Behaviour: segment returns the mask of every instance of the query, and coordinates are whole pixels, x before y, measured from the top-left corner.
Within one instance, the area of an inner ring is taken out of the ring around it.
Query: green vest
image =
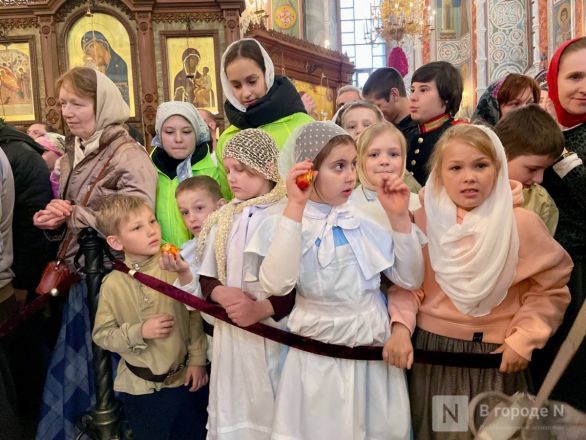
[[[175,199],[175,191],[179,183],[177,176],[171,179],[157,168],[158,178],[156,196],[156,217],[161,226],[162,238],[163,242],[169,242],[181,247],[187,241],[192,238],[192,235],[185,225]],[[220,171],[220,167],[215,164],[209,152],[203,159],[192,165],[192,170],[193,176],[204,175],[211,177],[219,183],[221,191],[224,197],[228,197],[230,193],[225,174]]]
[[[279,151],[283,149],[284,144],[293,131],[298,127],[315,121],[312,117],[304,113],[294,113],[268,124],[258,127],[273,137]],[[229,140],[237,133],[242,130],[232,124],[222,133],[218,140],[215,152],[219,164],[222,164],[222,155],[224,147]],[[224,166],[218,165],[224,179],[226,179]]]

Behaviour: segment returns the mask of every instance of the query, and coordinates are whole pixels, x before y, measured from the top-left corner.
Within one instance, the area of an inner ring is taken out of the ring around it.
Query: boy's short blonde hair
[[[121,223],[126,222],[131,214],[139,212],[145,209],[152,210],[147,201],[140,197],[127,195],[113,195],[105,198],[101,205],[96,217],[96,225],[99,231],[106,237],[118,234]]]
[[[385,133],[389,133],[397,139],[400,147],[402,158],[402,165],[399,177],[402,177],[406,168],[407,144],[406,140],[401,131],[392,124],[386,121],[379,122],[368,127],[360,134],[357,140],[357,153],[358,159],[357,168],[357,172],[359,180],[363,185],[372,190],[374,186],[367,177],[365,166],[366,156],[370,144],[378,137]]]

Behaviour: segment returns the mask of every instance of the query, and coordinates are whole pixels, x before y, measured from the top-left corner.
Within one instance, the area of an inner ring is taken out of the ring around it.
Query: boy
[[[565,144],[564,137],[558,125],[548,112],[536,105],[530,105],[510,113],[499,121],[494,130],[504,146],[508,162],[509,178],[520,182],[523,186],[523,194],[524,198],[523,207],[532,211],[540,216],[553,236],[557,226],[559,214],[555,203],[548,193],[540,184],[543,180],[544,170],[554,164],[561,155]]]
[[[93,332],[93,339],[97,345],[122,356],[113,388],[121,394],[128,420],[136,438],[151,439],[205,437],[205,412],[198,411],[198,393],[193,393],[206,384],[208,379],[205,367],[206,338],[203,333],[200,314],[188,311],[182,304],[143,285],[124,273],[113,271],[103,280]],[[199,287],[185,261],[168,254],[160,256],[161,230],[153,212],[146,202],[138,197],[117,195],[106,199],[97,216],[97,225],[112,248],[125,253],[125,263],[134,269],[170,283],[176,281],[185,290],[193,292]],[[161,269],[159,266],[174,267],[174,271]]]
[[[412,120],[418,124],[418,132],[408,139],[407,168],[421,185],[425,186],[428,176],[428,168],[427,163],[435,145],[443,133],[453,125],[468,121],[453,118],[459,110],[463,92],[463,81],[457,68],[445,61],[438,61],[423,65],[414,72],[411,82],[411,93],[409,97],[409,110]]]

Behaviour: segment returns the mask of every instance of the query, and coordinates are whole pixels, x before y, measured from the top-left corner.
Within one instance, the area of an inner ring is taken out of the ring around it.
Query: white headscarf
[[[501,166],[492,192],[482,204],[468,212],[461,223],[457,222],[457,207],[448,195],[444,187],[436,184],[436,169],[432,170],[425,186],[424,206],[427,219],[427,232],[431,265],[435,273],[435,278],[442,289],[461,313],[472,316],[485,316],[504,299],[514,279],[518,260],[519,241],[513,207],[513,198],[508,177],[507,161],[504,149],[498,137],[488,127],[476,126],[490,137]]]
[[[156,135],[151,144],[158,147],[162,147],[160,140],[161,129],[165,121],[172,116],[178,115],[184,118],[192,127],[196,135],[196,145],[210,141],[210,135],[208,127],[199,114],[196,107],[191,103],[179,101],[169,101],[160,104],[157,108],[155,127]]]
[[[242,112],[246,112],[246,107],[238,101],[234,94],[232,85],[228,79],[225,72],[225,61],[226,55],[234,45],[239,44],[243,41],[252,41],[257,44],[262,54],[265,66],[265,80],[267,88],[267,93],[274,83],[274,65],[270,57],[262,45],[257,40],[250,38],[245,38],[235,42],[228,46],[222,56],[221,63],[221,68],[220,75],[223,92],[227,100],[237,109]]]

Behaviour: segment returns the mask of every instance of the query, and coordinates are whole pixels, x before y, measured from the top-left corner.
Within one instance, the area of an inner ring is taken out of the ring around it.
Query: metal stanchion
[[[96,403],[89,413],[90,418],[88,422],[90,430],[101,440],[107,440],[120,438],[119,425],[119,404],[114,396],[110,352],[103,349],[92,343],[96,399]],[[81,231],[79,238],[80,250],[84,257],[84,263],[88,293],[88,304],[91,327],[93,329],[98,302],[98,296],[102,279],[106,271],[103,264],[105,243],[93,228],[86,228]]]

